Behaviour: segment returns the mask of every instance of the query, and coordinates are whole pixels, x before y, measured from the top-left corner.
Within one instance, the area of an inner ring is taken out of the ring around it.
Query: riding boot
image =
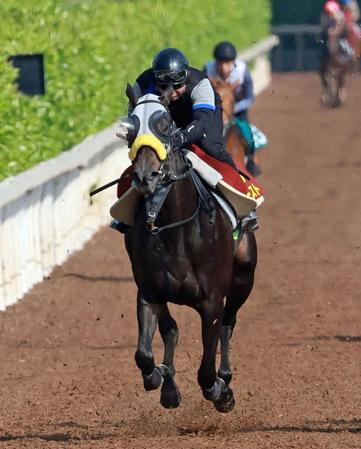
[[[119,220],[114,218],[111,223],[109,227],[118,231],[123,234],[124,234],[129,230],[131,226],[125,224]]]
[[[253,159],[253,155],[247,157],[246,168],[252,176],[256,177],[260,175],[262,172],[259,166],[255,163]]]
[[[252,135],[252,139],[247,141],[248,146],[247,149],[246,156],[247,160],[246,165],[246,169],[250,172],[252,176],[256,177],[260,175],[261,174],[261,170],[259,166],[254,162],[255,144],[254,140]]]
[[[259,166],[254,162],[255,144],[252,131],[249,123],[247,120],[243,120],[239,118],[236,118],[236,123],[241,134],[246,142],[247,146],[245,155],[247,160],[246,164],[246,168],[252,176],[256,177],[261,174],[261,170]]]

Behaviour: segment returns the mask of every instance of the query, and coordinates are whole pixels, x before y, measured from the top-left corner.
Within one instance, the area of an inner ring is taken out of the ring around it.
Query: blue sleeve
[[[244,76],[244,81],[242,87],[242,99],[236,102],[234,106],[234,114],[237,114],[243,111],[248,110],[251,105],[254,101],[253,81],[252,80],[251,74],[248,68],[246,68]]]

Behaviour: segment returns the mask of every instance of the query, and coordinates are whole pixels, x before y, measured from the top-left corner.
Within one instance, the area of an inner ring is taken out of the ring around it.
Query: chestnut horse
[[[168,135],[168,142],[163,149],[165,156],[160,158],[159,152],[152,145],[140,144],[133,156],[133,184],[142,197],[134,222],[125,235],[125,243],[138,289],[137,300],[137,311],[139,335],[135,359],[143,377],[145,391],[161,388],[160,403],[167,408],[175,408],[181,403],[181,396],[174,379],[175,372],[174,355],[179,333],[177,325],[168,308],[167,302],[188,306],[199,312],[202,329],[203,353],[198,375],[198,382],[206,399],[211,401],[219,412],[229,412],[235,405],[234,395],[230,387],[232,376],[229,358],[229,344],[236,321],[236,313],[248,297],[252,289],[257,258],[256,240],[252,233],[245,232],[239,244],[233,240],[231,223],[224,211],[211,197],[205,202],[196,185],[193,168],[186,158],[184,150],[172,147],[167,108],[172,90],[170,85],[160,98],[151,94],[138,98],[128,84],[127,93],[133,111],[129,118],[135,115],[138,129],[148,129],[148,138],[155,136],[154,130],[160,130],[163,138]],[[155,364],[152,342],[157,324],[164,344],[164,356],[161,364]],[[221,360],[218,373],[216,369],[216,352],[219,339],[221,344]],[[154,113],[154,107],[160,109]],[[150,128],[153,135],[149,136]]]
[[[222,101],[222,107],[224,130],[224,137],[225,147],[235,162],[245,167],[247,160],[247,143],[245,139],[242,135],[238,127],[234,121],[234,117],[233,113],[234,109],[234,105],[235,91],[239,85],[239,82],[231,83],[217,78],[209,77],[212,84]],[[259,166],[259,157],[256,151],[253,156],[254,162]]]

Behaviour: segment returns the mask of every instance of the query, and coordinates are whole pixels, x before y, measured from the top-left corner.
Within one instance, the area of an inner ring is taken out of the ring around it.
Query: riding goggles
[[[154,74],[156,81],[157,85],[163,86],[167,86],[170,84],[175,88],[180,87],[185,84],[186,79],[188,74],[188,70],[182,70],[180,71],[172,71],[174,72],[166,71],[155,71]]]

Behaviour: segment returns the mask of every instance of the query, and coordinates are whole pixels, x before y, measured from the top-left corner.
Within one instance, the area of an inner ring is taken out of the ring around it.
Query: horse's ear
[[[128,83],[127,82],[126,93],[126,94],[129,100],[131,105],[134,106],[135,106],[139,98],[135,93],[135,91],[133,87]]]
[[[171,101],[171,95],[173,91],[173,87],[171,83],[169,83],[167,87],[160,97],[159,98],[160,102],[166,107],[168,107]]]

